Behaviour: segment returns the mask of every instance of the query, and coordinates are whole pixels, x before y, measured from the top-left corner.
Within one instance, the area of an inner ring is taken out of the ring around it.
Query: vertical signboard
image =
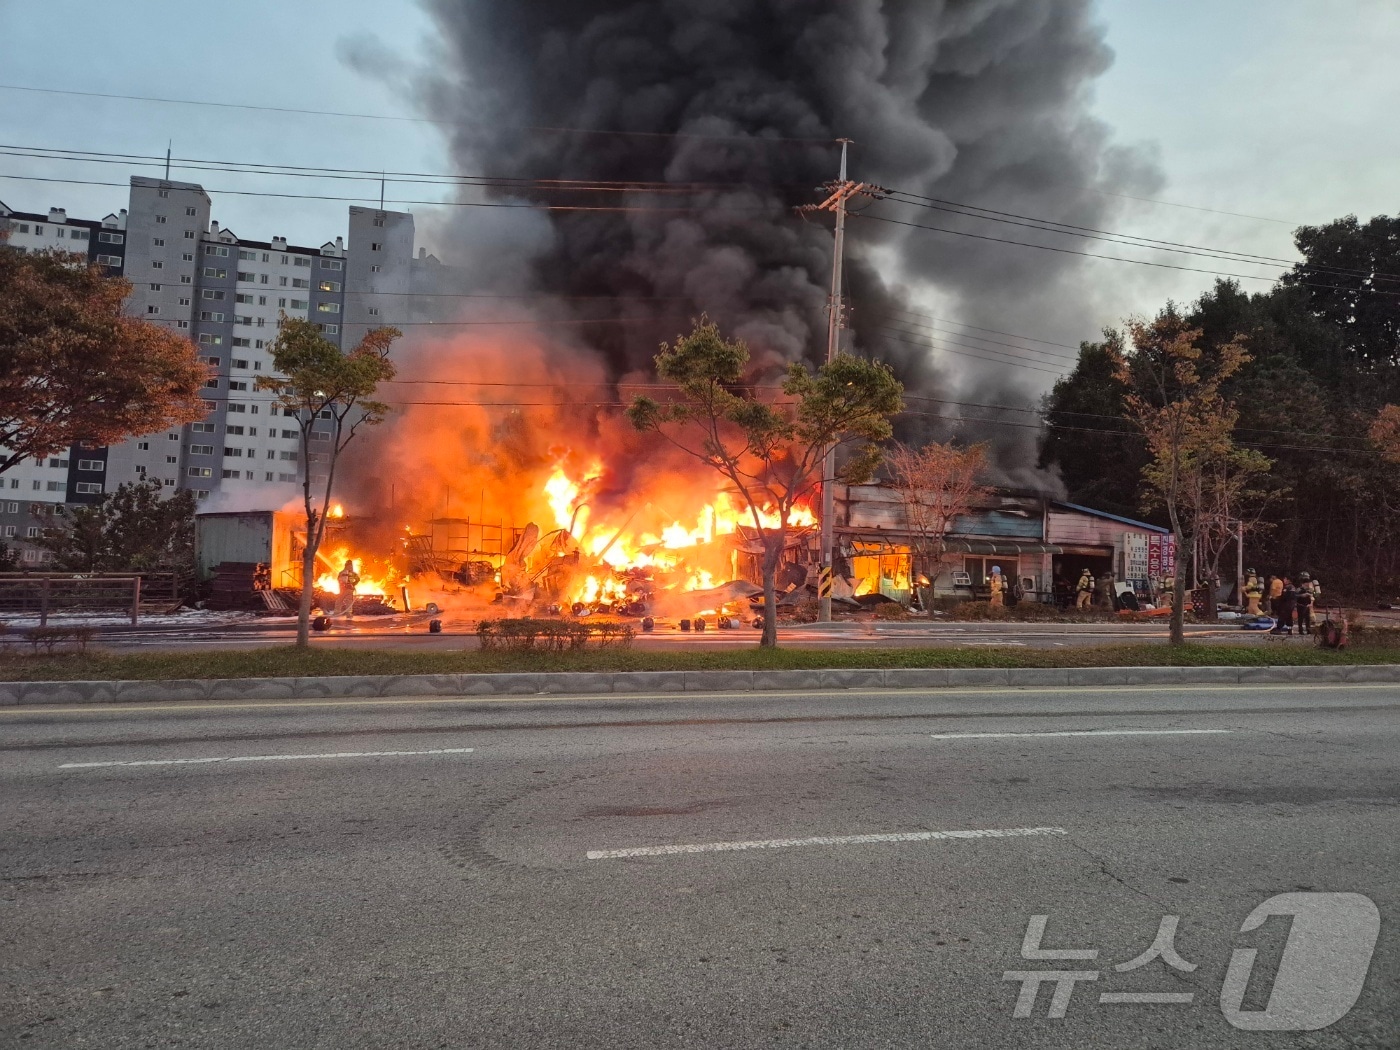
[[[1150,544],[1149,534],[1128,532],[1123,535],[1124,568],[1123,575],[1126,582],[1132,585],[1135,589],[1144,590],[1152,577],[1149,552]]]
[[[1148,575],[1154,581],[1172,577],[1175,571],[1175,546],[1174,537],[1170,535],[1152,534],[1147,537],[1147,555]]]

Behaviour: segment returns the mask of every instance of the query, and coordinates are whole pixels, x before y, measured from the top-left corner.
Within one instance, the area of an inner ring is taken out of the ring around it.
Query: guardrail
[[[172,572],[152,573],[106,573],[74,574],[36,572],[32,573],[0,573],[0,612],[38,614],[40,627],[47,626],[49,615],[59,612],[114,612],[129,613],[131,625],[138,624],[142,602],[172,604],[179,598],[178,574]]]

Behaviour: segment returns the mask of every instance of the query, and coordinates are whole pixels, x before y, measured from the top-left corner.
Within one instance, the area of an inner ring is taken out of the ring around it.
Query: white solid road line
[[[1070,731],[1020,732],[977,732],[930,734],[930,738],[938,740],[1018,738],[1152,736],[1175,735],[1227,735],[1236,731],[1223,729],[1145,729],[1141,730],[1092,730]]]
[[[470,754],[474,748],[453,748],[448,749],[359,752],[216,757],[178,759],[68,763],[60,765],[59,769],[77,769],[134,766],[160,766],[222,763],[267,762],[302,760],[358,758],[373,757]]]
[[[732,851],[777,849],[810,846],[911,842],[964,839],[1003,838],[1069,834],[1065,829],[1056,827],[992,829],[851,835],[670,845],[587,851],[587,859],[594,860]]]

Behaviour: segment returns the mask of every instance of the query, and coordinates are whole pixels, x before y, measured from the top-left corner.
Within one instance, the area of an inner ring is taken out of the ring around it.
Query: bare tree
[[[898,445],[887,457],[893,472],[893,482],[901,500],[906,526],[911,536],[912,574],[916,589],[921,575],[927,577],[930,597],[939,574],[947,543],[947,534],[956,518],[967,514],[978,501],[990,493],[990,489],[977,483],[986,463],[986,446],[980,444],[961,449],[950,444],[930,443],[920,448]]]

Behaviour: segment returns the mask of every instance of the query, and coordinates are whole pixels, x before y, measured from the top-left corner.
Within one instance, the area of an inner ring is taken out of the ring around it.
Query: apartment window
[[[246,348],[250,346],[251,340],[247,338],[234,337],[231,344],[235,347]],[[249,319],[240,319],[240,323],[251,323]],[[242,367],[246,367],[245,363]]]
[[[377,273],[380,272],[382,268],[379,264],[375,264],[370,266],[371,272]]]
[[[226,428],[226,433],[233,435],[242,435],[246,432],[242,425],[228,425]]]
[[[286,308],[287,304],[287,299],[284,297],[278,299],[278,307],[284,309]]]
[[[297,256],[293,261],[295,266],[309,268],[312,264],[310,258]]]
[[[153,269],[163,269],[163,261],[157,260],[153,260],[151,264]]]
[[[222,312],[212,311],[200,311],[200,320],[208,322],[221,323],[225,320],[225,316]]]
[[[80,459],[78,465],[78,470],[88,472],[101,472],[104,468],[104,463],[99,460],[84,460]]]
[[[288,257],[284,255],[281,255],[278,260],[281,265],[288,265]]]
[[[257,305],[263,306],[267,306],[267,297],[261,295],[257,297]]]
[[[158,192],[158,196],[162,198],[169,198],[169,189],[159,189]]]
[[[340,307],[338,303],[332,302],[320,302],[317,307],[318,312],[331,313],[340,313]]]
[[[324,409],[319,414],[319,418],[324,419],[334,419],[334,412],[330,409]]]
[[[249,432],[250,436],[257,436],[257,427],[249,427]],[[249,455],[251,456],[255,454],[255,450],[249,449]]]
[[[239,304],[248,305],[252,305],[254,299],[253,295],[240,293],[235,295],[235,302]],[[239,280],[243,280],[243,275],[239,274]]]
[[[212,335],[208,333],[201,333],[199,336],[199,343],[209,345],[222,345],[223,341],[223,337],[219,335]]]
[[[11,538],[15,536],[17,532],[17,527],[13,525],[4,526],[4,534],[5,538]],[[268,480],[272,480],[270,475]]]
[[[274,450],[269,449],[267,452],[267,459],[271,460],[276,458],[276,454]]]
[[[292,299],[290,302],[290,308],[298,310],[304,310],[308,309],[309,303],[307,300],[299,299]]]
[[[240,381],[230,380],[229,385],[229,389],[239,391],[248,391],[248,385],[246,381]]]
[[[66,229],[61,227],[56,227],[55,234],[56,238],[62,239],[66,237],[67,233]]]
[[[40,224],[36,224],[34,228],[34,233],[37,235],[42,235],[44,232],[44,226]]]
[[[187,307],[191,305],[191,299],[188,297],[179,297],[178,304],[181,306]]]
[[[204,251],[206,256],[215,256],[225,258],[229,257],[231,250],[226,246],[210,244],[205,246]]]
[[[24,234],[28,234],[30,230],[29,224],[25,223],[17,224],[17,232]]]
[[[370,316],[379,316],[380,311],[378,307],[371,307],[367,309]]]
[[[182,284],[192,284],[192,275],[181,275],[180,280]]]
[[[244,359],[232,359],[231,364],[232,368],[247,369],[248,365],[248,361]],[[238,341],[235,339],[235,345],[238,345]],[[246,340],[242,342],[246,345]]]
[[[322,292],[339,292],[341,288],[341,283],[327,280],[323,280],[318,283],[318,289]]]
[[[157,305],[147,305],[147,315],[158,315],[160,312],[160,307]]]
[[[192,206],[187,206],[185,209],[185,214],[188,216],[197,216],[197,209]]]
[[[189,453],[196,455],[212,455],[214,452],[214,446],[201,444],[191,444],[189,447]]]
[[[138,449],[144,451],[148,451],[150,447],[149,441],[143,441],[138,443]]]
[[[193,261],[194,257],[193,252],[186,252],[182,254],[182,261],[189,262]]]
[[[257,276],[252,272],[238,271],[235,278],[240,282],[251,283],[255,282]],[[240,297],[239,301],[244,301]]]
[[[329,335],[338,335],[340,330],[338,324],[326,324],[321,326],[324,332]]]
[[[99,254],[96,261],[100,265],[118,267],[122,266],[122,259],[120,256],[104,255]]]
[[[235,324],[249,326],[253,325],[253,319],[251,316],[243,315],[235,315],[234,322]]]
[[[26,531],[26,538],[36,538],[40,535],[41,529],[37,526],[29,526]]]
[[[258,404],[252,404],[249,410],[251,414],[259,414],[260,408]]]
[[[321,268],[329,270],[334,270],[338,271],[343,269],[343,261],[338,259],[321,259],[320,264]]]
[[[246,405],[239,403],[229,403],[226,410],[230,413],[237,413],[241,414],[247,411]]]
[[[218,389],[220,381],[218,377],[209,377],[203,385],[205,388]]]
[[[262,349],[265,347],[264,340],[259,339],[254,341],[254,347],[257,349]],[[260,370],[261,366],[260,364],[254,366]]]
[[[288,278],[282,275],[279,279],[279,286],[284,287],[288,286]]]
[[[283,429],[280,436],[284,439],[294,439],[298,437],[298,432],[294,430]]]
[[[78,494],[100,494],[103,487],[101,483],[87,482],[76,482],[75,489]]]
[[[62,458],[50,458],[47,465],[51,468],[67,468],[69,465],[69,460]]]
[[[309,280],[298,278],[292,278],[292,287],[300,289],[309,289]]]
[[[70,239],[81,240],[90,239],[90,232],[85,229],[74,229],[70,231]]]
[[[223,448],[223,455],[226,457],[243,457],[243,448],[228,447]]]
[[[124,234],[108,232],[99,232],[98,239],[99,243],[114,244],[120,244],[124,243]],[[21,232],[26,232],[27,228],[22,226]]]
[[[194,240],[196,235],[194,230],[184,230],[184,238]]]
[[[227,270],[221,268],[205,267],[203,271],[204,278],[225,279],[227,276]]]
[[[265,285],[269,283],[269,274],[260,274],[259,277],[259,283]]]
[[[224,479],[238,479],[240,476],[240,471],[236,469],[223,469],[221,476]],[[229,450],[225,450],[227,455]]]
[[[153,238],[153,245],[156,247],[165,247],[165,242],[164,238]]]
[[[383,216],[373,219],[373,226],[383,228],[385,225],[385,218]]]
[[[187,469],[187,476],[199,478],[207,478],[212,476],[212,468],[206,467],[196,467],[192,466]]]
[[[298,479],[295,474],[278,473],[278,481],[283,483],[294,482]]]
[[[223,301],[226,296],[223,290],[206,289],[202,291],[202,297],[207,300]]]
[[[265,472],[265,482],[273,482],[275,476],[273,472]]]
[[[165,216],[158,215],[154,217],[157,224],[165,224],[167,220]]]
[[[371,251],[378,251],[382,250],[382,242],[371,242]]]
[[[61,491],[64,487],[63,482],[57,481],[47,481],[46,490],[53,492]]]
[[[9,513],[14,514],[19,512],[19,502],[10,502],[7,509]]]
[[[196,433],[214,433],[216,429],[216,425],[209,422],[197,422],[191,425],[192,431]]]
[[[162,290],[162,285],[158,283],[151,283],[150,286],[150,290],[153,291],[158,292]]]
[[[297,461],[299,457],[299,453],[294,450],[282,450],[279,455],[279,459],[285,461],[293,462]]]
[[[221,358],[216,356],[206,357],[206,361],[210,366],[218,367],[221,362]]]
[[[239,250],[238,257],[240,261],[256,261],[256,252],[245,250]]]

